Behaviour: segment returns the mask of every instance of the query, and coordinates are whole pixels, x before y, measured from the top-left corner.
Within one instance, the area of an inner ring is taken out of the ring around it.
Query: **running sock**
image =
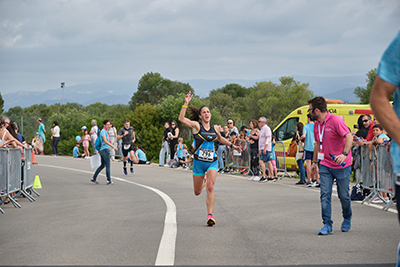
[[[131,167],[133,167],[133,161],[130,162]]]
[[[128,162],[124,161],[123,162],[124,168],[126,168],[126,163]]]

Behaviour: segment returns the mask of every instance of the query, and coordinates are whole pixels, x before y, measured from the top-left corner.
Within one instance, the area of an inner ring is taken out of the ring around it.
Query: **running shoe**
[[[115,184],[111,181],[107,181],[107,185],[113,185]]]
[[[332,233],[332,227],[326,224],[322,227],[322,228],[318,233],[318,235],[327,235]]]
[[[125,175],[129,174],[127,172],[127,168],[125,167],[123,167],[123,171]]]
[[[306,187],[311,187],[313,183],[309,180],[306,182],[307,183],[303,185]]]
[[[301,185],[305,184],[305,182],[300,180],[300,181],[297,182],[296,185]]]
[[[269,180],[265,177],[263,177],[258,181],[261,182],[266,182]]]
[[[256,177],[252,176],[247,180],[249,181],[251,181]]]
[[[130,171],[132,175],[134,172],[134,170],[131,166]]]
[[[90,181],[96,184],[99,184],[99,182],[93,179],[90,180]]]
[[[253,181],[260,181],[260,180],[259,176],[254,176]]]
[[[350,230],[351,226],[351,219],[344,219],[341,226],[341,231],[344,232],[348,232]]]
[[[278,179],[278,177],[275,177],[271,179],[273,180],[271,181],[276,182]]]
[[[207,226],[211,226],[215,225],[216,222],[215,221],[212,214],[208,214],[207,219]]]
[[[269,181],[273,181],[274,179],[275,178],[268,177],[267,180]]]

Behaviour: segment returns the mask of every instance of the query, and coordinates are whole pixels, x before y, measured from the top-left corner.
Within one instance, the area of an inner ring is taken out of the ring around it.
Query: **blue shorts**
[[[266,151],[266,154],[263,153],[263,150],[261,150],[260,160],[266,162],[270,161],[271,160],[271,156],[269,151]]]
[[[213,162],[207,162],[194,159],[193,164],[193,168],[192,168],[194,177],[195,176],[204,176],[207,171],[211,169],[218,171],[218,162],[217,160]]]
[[[313,158],[314,152],[306,151],[305,149],[304,153],[305,151],[305,160],[312,160]]]

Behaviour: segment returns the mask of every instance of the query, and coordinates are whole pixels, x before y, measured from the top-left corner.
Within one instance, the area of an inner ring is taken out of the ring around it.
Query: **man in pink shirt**
[[[344,218],[341,227],[342,232],[346,232],[350,230],[352,213],[351,206],[351,202],[349,192],[349,188],[352,160],[351,154],[352,136],[348,128],[342,119],[335,115],[330,114],[327,110],[327,105],[324,97],[316,97],[308,101],[309,105],[309,113],[315,119],[314,134],[316,143],[314,149],[314,155],[311,168],[313,173],[319,173],[320,177],[320,194],[322,218],[324,226],[318,233],[320,235],[332,234],[332,226],[333,222],[331,218],[332,211],[331,202],[333,182],[336,178],[338,195],[341,202],[343,218]]]

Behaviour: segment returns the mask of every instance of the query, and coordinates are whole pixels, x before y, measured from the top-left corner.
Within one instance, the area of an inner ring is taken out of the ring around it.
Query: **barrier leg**
[[[11,195],[7,195],[7,197],[11,202],[14,206],[15,207],[21,208],[21,205],[12,197],[9,196]]]
[[[40,195],[37,191],[32,188],[29,190],[33,190],[31,191],[34,192],[37,196],[41,196]]]
[[[4,212],[0,207],[0,211],[3,215],[4,213]]]
[[[24,190],[21,190],[21,194],[31,201],[32,202],[36,200],[33,196],[29,195],[29,194],[26,190],[22,189]]]

